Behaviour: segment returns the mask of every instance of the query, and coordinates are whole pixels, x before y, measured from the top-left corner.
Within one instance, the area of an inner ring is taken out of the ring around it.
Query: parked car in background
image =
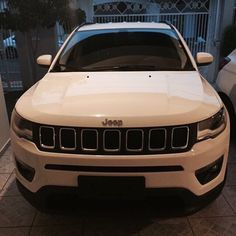
[[[236,126],[236,117],[235,113],[236,109],[236,48],[235,50],[221,61],[220,66],[220,70],[216,81],[216,85],[220,96],[228,110],[230,115],[231,125],[231,130],[233,129],[234,130]]]

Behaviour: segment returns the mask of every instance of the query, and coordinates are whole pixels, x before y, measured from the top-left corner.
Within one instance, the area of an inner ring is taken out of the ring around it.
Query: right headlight
[[[214,138],[224,131],[225,128],[227,123],[227,117],[225,108],[223,107],[221,110],[211,117],[205,120],[198,123],[198,130],[197,137],[198,141],[201,141],[210,138]]]
[[[26,140],[32,141],[33,139],[33,131],[32,122],[29,121],[21,117],[14,109],[12,113],[11,121],[11,125],[12,129],[18,137],[28,139]]]

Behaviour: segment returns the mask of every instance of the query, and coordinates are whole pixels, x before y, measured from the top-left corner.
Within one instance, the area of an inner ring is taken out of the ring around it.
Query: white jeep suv
[[[199,199],[221,190],[224,182],[228,155],[230,126],[227,112],[218,94],[199,73],[197,65],[208,65],[214,58],[208,53],[198,53],[195,61],[180,33],[171,25],[163,23],[108,23],[85,25],[74,30],[53,60],[51,55],[45,55],[38,58],[38,64],[51,67],[45,77],[29,89],[17,102],[11,121],[11,137],[16,166],[16,175],[19,188],[26,197],[30,195],[35,199],[44,193],[59,189],[63,191],[67,189],[76,190],[79,194],[92,193],[117,195],[126,193],[145,194],[154,190],[158,193],[178,194]]]

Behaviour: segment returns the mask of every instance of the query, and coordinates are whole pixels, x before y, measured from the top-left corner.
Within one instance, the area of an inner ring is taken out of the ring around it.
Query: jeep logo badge
[[[104,119],[106,120],[102,122],[102,125],[105,126],[111,126],[109,127],[114,126],[115,126],[119,127],[123,125],[123,121],[121,120],[112,120]]]

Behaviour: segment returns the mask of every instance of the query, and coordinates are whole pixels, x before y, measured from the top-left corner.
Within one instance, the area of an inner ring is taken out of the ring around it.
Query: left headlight
[[[224,131],[225,128],[227,123],[227,117],[225,108],[223,107],[221,110],[211,117],[205,120],[198,123],[198,130],[197,137],[198,141],[201,141],[210,138],[214,138]]]
[[[18,114],[17,113],[14,108],[12,114],[11,121],[11,125],[12,129],[16,134],[18,137],[28,139],[26,140],[32,141],[33,139],[33,129],[32,122],[29,121],[23,118]]]

